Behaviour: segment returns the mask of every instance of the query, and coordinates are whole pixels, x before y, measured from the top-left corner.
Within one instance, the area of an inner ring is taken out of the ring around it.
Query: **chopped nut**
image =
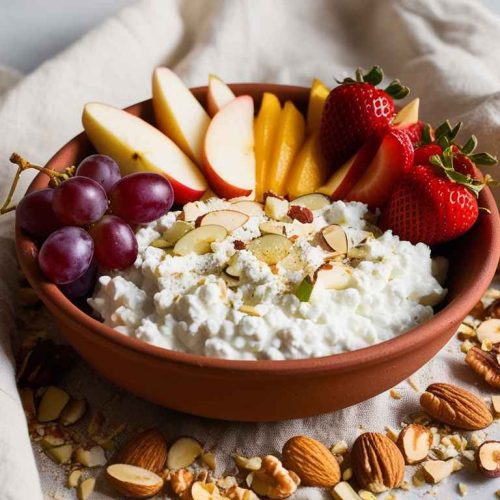
[[[359,497],[363,500],[377,500],[377,498],[372,492],[365,490],[361,489],[363,490],[359,490],[358,493]]]
[[[87,408],[87,404],[85,400],[81,399],[82,400],[71,400],[66,406],[62,412],[59,419],[61,424],[65,426],[71,425],[75,423],[81,419],[85,413]]]
[[[406,480],[402,482],[399,488],[404,491],[409,491],[411,488],[411,484],[407,481]]]
[[[400,400],[402,397],[401,393],[397,390],[393,388],[390,391],[390,395],[393,399]]]
[[[288,201],[284,199],[281,199],[271,195],[266,197],[264,210],[266,215],[272,219],[279,221],[283,219],[287,216],[289,205]]]
[[[396,430],[390,426],[386,426],[385,429],[385,435],[394,442],[397,442],[400,432]]]
[[[42,397],[38,410],[37,418],[39,422],[47,422],[55,420],[58,418],[69,400],[69,396],[65,391],[54,386],[49,386]]]
[[[493,348],[493,344],[491,340],[487,338],[483,340],[481,344],[481,348],[483,351],[488,352],[492,351]]]
[[[62,444],[64,445],[49,448],[45,449],[45,453],[56,463],[61,464],[67,463],[70,461],[72,453],[72,444]]]
[[[239,311],[248,315],[258,317],[262,316],[262,315],[255,306],[242,304],[244,305],[240,306]]]
[[[191,496],[193,500],[216,500],[222,497],[217,487],[214,483],[205,483],[197,481],[192,485],[191,492]]]
[[[246,458],[239,455],[233,455],[233,458],[238,468],[251,471],[256,471],[260,469],[262,464],[262,459],[259,457]]]
[[[459,492],[460,496],[464,497],[466,496],[468,491],[468,487],[463,483],[458,483],[457,486],[458,494]]]
[[[247,478],[253,491],[259,495],[263,496],[267,496],[272,499],[286,498],[294,493],[300,483],[300,479],[293,471],[289,471],[285,469],[277,458],[268,454],[262,460],[262,464],[261,469],[250,474],[251,478]]]
[[[292,220],[296,220],[303,224],[308,224],[313,222],[314,218],[313,212],[308,208],[304,206],[296,205],[291,205],[288,210],[287,214]]]
[[[82,472],[80,469],[76,469],[71,472],[68,477],[67,482],[67,486],[70,488],[75,488],[77,487],[82,474]]]
[[[244,250],[246,247],[245,243],[243,241],[239,240],[235,240],[233,241],[233,245],[236,251],[237,250]]]
[[[461,340],[466,341],[464,340],[469,340],[476,337],[476,330],[470,325],[466,323],[461,323],[457,331],[457,337]]]
[[[469,442],[470,446],[474,449],[476,449],[483,443],[485,439],[485,435],[484,432],[474,432],[471,436]]]
[[[176,471],[173,471],[170,476],[170,484],[173,492],[180,497],[181,497],[188,491],[192,484],[194,480],[194,476],[192,472],[186,469],[180,469]]]
[[[80,447],[75,450],[75,461],[87,467],[91,467],[102,466],[106,464],[106,459],[103,447],[95,446],[87,450],[81,447]]]
[[[449,476],[454,472],[460,470],[463,466],[459,461],[455,459],[451,459],[446,461],[438,460],[431,460],[424,462],[423,466],[423,470],[424,476],[429,483],[436,484]]]
[[[167,463],[168,468],[174,470],[187,467],[194,463],[194,461],[203,453],[203,449],[199,442],[192,438],[188,437],[182,437],[173,443],[168,452]]]
[[[462,353],[467,354],[474,346],[475,345],[471,342],[472,341],[466,340],[461,344],[460,349]]]
[[[55,435],[52,435],[48,434],[50,435],[44,435],[40,442],[41,446],[45,449],[63,445],[65,442],[64,437]]]
[[[360,500],[361,498],[350,485],[348,482],[341,481],[330,490],[330,492],[334,500]]]
[[[206,452],[201,455],[201,459],[202,463],[208,467],[209,469],[214,470],[216,469],[216,459],[215,455],[211,452]]]
[[[218,487],[223,489],[224,490],[237,486],[237,481],[235,477],[231,476],[226,476],[226,477],[218,479],[216,483]]]
[[[346,442],[346,441],[343,440],[336,443],[332,446],[331,451],[334,455],[341,455],[345,454],[348,450],[348,446]]]
[[[225,491],[225,496],[230,500],[259,500],[253,491],[236,486],[234,486]]]
[[[78,493],[78,500],[87,500],[90,496],[92,493],[94,489],[96,480],[93,478],[88,478],[80,483],[78,486],[77,495]]]
[[[493,395],[491,397],[493,409],[496,416],[500,416],[500,395]]]
[[[462,453],[462,457],[463,457],[469,461],[471,461],[471,462],[475,460],[475,455],[473,450],[464,450]]]
[[[344,481],[348,481],[352,478],[353,474],[352,468],[346,468],[342,474],[342,480]]]
[[[414,376],[410,376],[407,380],[408,384],[417,392],[420,392],[420,388],[418,384],[414,378],[412,377]]]
[[[490,339],[492,343],[496,343],[500,342],[500,318],[493,318],[482,322],[477,329],[477,337],[480,342],[486,339]]]

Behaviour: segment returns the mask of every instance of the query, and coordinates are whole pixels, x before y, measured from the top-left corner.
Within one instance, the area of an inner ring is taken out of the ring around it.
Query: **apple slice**
[[[300,196],[291,201],[289,205],[297,205],[306,207],[313,211],[321,209],[331,204],[329,197],[323,194],[319,193],[312,193]]]
[[[153,76],[153,106],[158,128],[174,141],[191,159],[201,166],[203,141],[210,122],[210,118],[204,109],[178,76],[168,68],[162,67],[155,70]]]
[[[393,125],[399,127],[397,128],[402,128],[409,125],[416,123],[419,119],[419,98],[415,98],[398,111],[396,115],[393,120]]]
[[[328,182],[318,189],[318,192],[330,196],[331,200],[337,200],[342,199],[347,195],[364,173],[376,153],[379,143],[378,139],[373,139],[366,142],[358,152],[341,167],[333,173]]]
[[[269,265],[277,264],[289,254],[292,244],[285,236],[274,234],[267,234],[253,240],[248,244],[247,249],[255,255],[261,261]]]
[[[236,97],[230,88],[218,77],[210,73],[208,82],[207,101],[207,105],[208,113],[213,116],[223,107]]]
[[[387,200],[396,182],[400,179],[402,175],[410,170],[413,166],[413,147],[411,141],[405,131],[394,128],[389,130],[383,138],[380,146],[375,156],[362,176],[348,193],[343,197],[348,201],[359,201],[367,204],[372,209],[381,208]]]
[[[320,267],[316,274],[314,285],[319,285],[323,288],[328,289],[342,290],[350,287],[352,282],[352,269],[342,263],[332,262],[324,265]]]
[[[208,187],[205,178],[196,165],[181,151],[177,145],[157,129],[143,120],[127,112],[106,104],[96,103],[90,103],[85,105],[82,117],[83,126],[90,140],[98,152],[112,157],[118,164],[123,175],[139,172],[152,172],[163,175],[170,181],[174,190],[176,204],[182,204],[200,199]]]
[[[245,224],[249,220],[249,216],[238,211],[226,209],[212,211],[201,217],[200,226],[211,225],[216,225],[224,227],[229,232],[231,232]]]
[[[251,217],[254,216],[264,216],[264,208],[262,204],[258,202],[254,201],[249,201],[243,200],[245,201],[240,201],[232,202],[232,209],[238,211],[247,215]]]
[[[205,254],[211,251],[211,244],[214,242],[219,242],[226,238],[228,233],[224,227],[216,225],[205,225],[194,229],[180,238],[175,245],[173,251],[175,255],[184,256],[191,253],[195,253],[199,255]]]
[[[332,256],[342,255],[346,255],[349,249],[348,240],[347,236],[344,230],[340,225],[332,224],[322,229],[321,233],[325,242],[331,249],[334,252]]]
[[[217,195],[226,198],[231,198],[250,195],[255,188],[255,158],[253,148],[253,114],[254,106],[253,99],[249,96],[241,96],[234,99],[216,114],[209,125],[204,142],[203,155],[203,165],[211,187]]]

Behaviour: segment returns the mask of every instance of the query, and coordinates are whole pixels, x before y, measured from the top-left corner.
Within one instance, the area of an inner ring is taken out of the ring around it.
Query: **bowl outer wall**
[[[480,205],[489,209],[491,214],[481,213],[479,220],[471,231],[448,248],[452,263],[449,280],[450,302],[429,321],[389,341],[356,351],[320,358],[280,361],[242,361],[211,358],[163,349],[123,335],[93,319],[75,306],[52,284],[46,281],[38,268],[35,244],[16,227],[16,248],[21,266],[31,284],[57,320],[64,335],[89,364],[111,381],[137,395],[161,405],[194,414],[230,420],[267,421],[310,416],[349,406],[373,396],[393,386],[414,372],[434,355],[449,339],[460,322],[481,297],[495,273],[500,251],[500,225],[497,207],[488,188],[480,194]],[[274,92],[282,102],[290,99],[304,112],[307,105],[309,88],[266,84],[234,84],[230,86],[237,95],[250,94],[259,104],[263,91]],[[89,153],[91,145],[83,132],[60,149],[48,163],[48,167],[58,170],[75,163]],[[126,110],[154,123],[151,100],[130,107]],[[48,186],[48,177],[40,173],[30,186],[28,192]],[[206,86],[192,90],[203,105],[206,101]]]

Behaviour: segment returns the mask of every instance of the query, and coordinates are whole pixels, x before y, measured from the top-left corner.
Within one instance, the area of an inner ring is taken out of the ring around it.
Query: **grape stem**
[[[16,205],[11,205],[12,199],[16,190],[22,172],[30,169],[34,169],[49,176],[50,178],[50,184],[52,187],[56,187],[64,181],[74,174],[75,167],[68,167],[64,172],[60,172],[33,164],[14,151],[10,158],[10,162],[18,166],[17,170],[6,198],[4,203],[0,208],[0,215],[13,211],[16,207]]]

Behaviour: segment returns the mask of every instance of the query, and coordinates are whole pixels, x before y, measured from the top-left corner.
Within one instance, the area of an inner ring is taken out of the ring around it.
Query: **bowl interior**
[[[240,361],[211,358],[163,349],[119,334],[86,314],[64,296],[56,286],[46,281],[38,268],[36,261],[37,248],[34,242],[17,228],[16,233],[16,244],[20,263],[29,281],[52,312],[71,321],[82,324],[97,335],[101,335],[123,347],[174,362],[223,369],[262,371],[272,371],[283,376],[291,374],[303,376],[321,369],[334,366],[340,370],[347,369],[359,363],[374,363],[382,358],[389,358],[404,351],[411,353],[418,345],[458,323],[478,301],[492,279],[497,266],[500,250],[500,226],[497,207],[489,189],[484,189],[479,198],[480,205],[490,210],[491,214],[481,211],[478,222],[470,232],[449,244],[433,249],[434,253],[446,256],[450,262],[447,286],[449,290],[448,296],[435,315],[430,321],[395,338],[367,348],[320,358],[279,361]],[[282,101],[292,100],[302,112],[306,112],[309,88],[267,84],[234,84],[230,86],[237,95],[252,95],[258,108],[263,92],[274,92]],[[68,165],[76,164],[94,149],[83,132],[63,147],[46,165],[60,171]],[[151,100],[130,106],[127,111],[155,124]],[[27,191],[40,189],[48,185],[48,176],[39,173]],[[202,104],[206,105],[206,87],[193,88],[193,93]]]

